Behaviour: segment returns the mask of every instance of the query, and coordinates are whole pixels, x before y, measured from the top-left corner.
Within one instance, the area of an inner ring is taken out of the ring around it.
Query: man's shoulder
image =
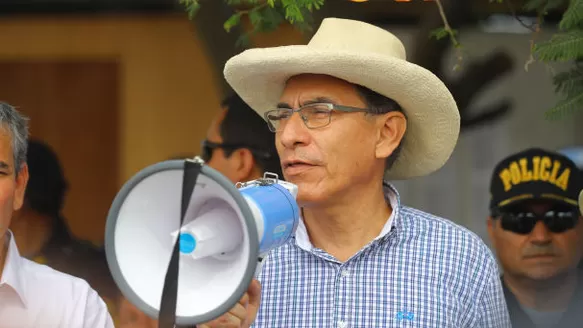
[[[105,302],[89,284],[86,280],[54,269],[47,265],[39,263],[20,257],[16,273],[20,276],[18,292],[26,306],[25,312],[14,312],[12,316],[18,320],[42,320],[47,327],[65,326],[70,327],[114,327]]]
[[[483,240],[475,233],[467,228],[448,219],[419,210],[414,208],[403,206],[400,214],[402,215],[404,224],[408,229],[412,229],[414,231],[423,231],[435,233],[445,233],[447,234],[434,236],[440,238],[463,238],[468,240],[468,242],[476,243],[485,246]]]
[[[414,208],[402,206],[400,215],[402,216],[401,221],[404,228],[402,233],[410,234],[422,239],[430,239],[432,245],[442,248],[444,252],[480,257],[490,262],[495,263],[495,258],[491,250],[477,234],[467,228],[448,219],[431,214]]]
[[[87,281],[83,279],[54,269],[47,265],[34,262],[25,258],[21,258],[21,274],[25,279],[28,290],[33,293],[35,289],[48,289],[56,291],[61,295],[68,298],[73,297],[77,299],[86,298],[90,293],[94,291]]]

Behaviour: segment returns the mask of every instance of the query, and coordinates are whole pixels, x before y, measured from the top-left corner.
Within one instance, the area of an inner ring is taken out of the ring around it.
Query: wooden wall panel
[[[0,61],[0,99],[17,107],[30,118],[30,129],[31,137],[47,142],[57,153],[64,168],[64,172],[70,186],[66,200],[64,214],[70,225],[71,230],[78,236],[98,244],[102,243],[107,212],[118,189],[119,155],[119,124],[118,65],[115,61],[69,60],[48,61],[44,60],[35,61]]]

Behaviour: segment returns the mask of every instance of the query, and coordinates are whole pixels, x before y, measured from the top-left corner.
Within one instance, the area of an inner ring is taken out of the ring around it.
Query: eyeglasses
[[[332,111],[353,112],[369,112],[368,109],[345,106],[327,103],[315,103],[313,104],[306,105],[297,109],[281,108],[267,111],[264,115],[268,123],[269,129],[273,132],[280,131],[294,112],[298,112],[302,120],[306,126],[311,129],[320,128],[328,125],[331,121],[331,115]]]
[[[518,234],[525,235],[531,233],[538,221],[543,221],[549,231],[553,233],[562,233],[575,227],[579,219],[579,212],[575,210],[558,209],[556,210],[550,210],[542,214],[538,214],[528,211],[499,212],[493,215],[500,218],[502,229]]]
[[[201,158],[206,162],[210,161],[212,157],[214,150],[220,148],[225,150],[231,152],[237,149],[245,148],[250,150],[252,154],[259,157],[267,160],[273,156],[269,152],[252,147],[243,144],[229,143],[217,143],[206,140],[203,140],[201,144],[202,153]]]

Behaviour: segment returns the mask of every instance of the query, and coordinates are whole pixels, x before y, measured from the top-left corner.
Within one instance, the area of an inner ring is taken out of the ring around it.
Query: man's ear
[[[13,201],[13,210],[15,211],[19,210],[22,206],[24,201],[24,197],[29,177],[28,167],[25,162],[16,176],[16,180],[15,193]]]
[[[382,115],[379,119],[378,135],[375,154],[377,158],[388,158],[400,144],[405,134],[407,127],[407,121],[404,114],[398,111],[394,111]]]
[[[253,155],[249,149],[241,148],[236,150],[232,153],[230,157],[231,165],[231,169],[233,172],[232,176],[234,176],[237,181],[234,182],[245,182],[252,179],[249,178],[254,174],[255,165],[255,161]]]

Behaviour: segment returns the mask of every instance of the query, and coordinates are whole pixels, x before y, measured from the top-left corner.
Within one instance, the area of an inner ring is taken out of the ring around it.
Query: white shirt
[[[45,265],[41,265],[21,257],[10,231],[6,236],[8,249],[3,272],[0,281],[0,328],[114,328],[113,322],[104,302],[85,280],[57,271]]]

